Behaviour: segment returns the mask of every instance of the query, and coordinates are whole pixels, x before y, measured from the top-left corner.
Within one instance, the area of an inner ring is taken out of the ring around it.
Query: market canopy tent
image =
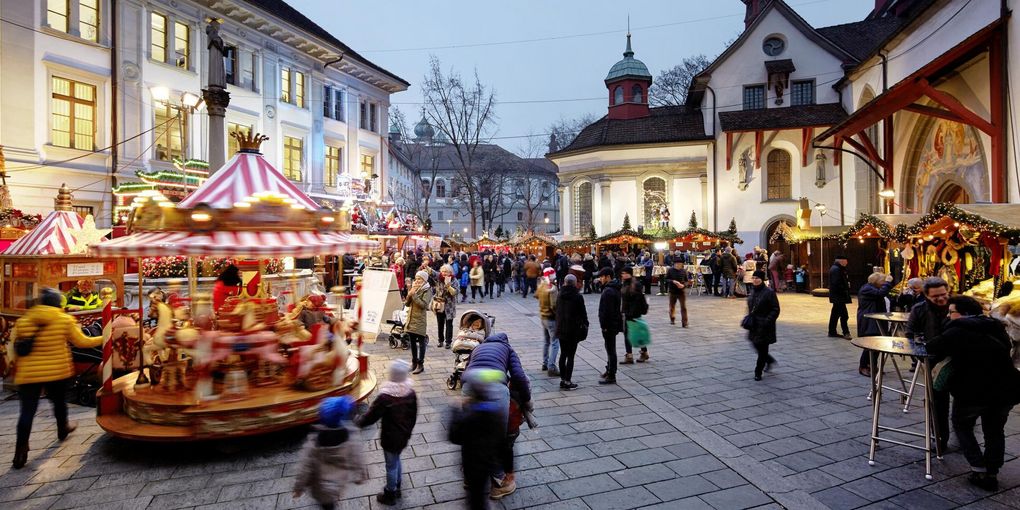
[[[300,205],[309,210],[319,210],[319,206],[266,160],[260,153],[238,152],[217,172],[186,198],[177,204],[177,208],[192,209],[204,204],[214,209],[229,209],[258,193],[275,193]]]
[[[874,215],[863,213],[856,223],[836,236],[845,246],[850,239],[857,239],[862,241],[866,239],[878,239],[902,242],[906,240],[909,227],[919,221],[922,215],[918,214],[888,214]]]
[[[76,242],[72,232],[80,231],[84,224],[84,219],[75,212],[71,211],[56,210],[49,213],[39,225],[9,246],[4,252],[5,255],[66,255],[71,254]]]
[[[696,250],[719,246],[724,242],[739,244],[744,241],[736,237],[699,228],[689,228],[674,233],[670,236],[661,238],[661,240],[669,244],[668,249],[692,249]]]
[[[100,252],[121,257],[153,257],[171,254],[188,256],[247,257],[269,258],[288,256],[306,258],[321,254],[363,251],[373,249],[378,243],[374,241],[357,239],[347,234],[337,233],[323,233],[307,231],[268,232],[246,231],[217,231],[206,233],[174,232],[142,232],[108,241],[97,247]]]

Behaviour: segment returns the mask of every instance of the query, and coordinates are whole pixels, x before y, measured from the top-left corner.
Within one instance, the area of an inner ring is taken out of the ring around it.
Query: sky
[[[429,55],[435,55],[445,67],[470,76],[476,69],[481,80],[496,91],[498,124],[492,134],[493,142],[516,152],[528,151],[530,139],[547,140],[548,127],[561,118],[572,119],[588,113],[600,117],[606,113],[607,93],[603,80],[610,67],[623,56],[629,14],[635,57],[645,62],[653,76],[679,62],[683,57],[701,53],[713,58],[743,30],[744,4],[739,0],[644,0],[624,9],[625,2],[602,0],[384,0],[380,1],[288,0],[290,4],[362,55],[411,83],[409,90],[391,96],[391,104],[399,108],[412,126],[420,117],[421,92],[418,86],[426,72]],[[803,17],[816,28],[862,20],[875,4],[870,0],[786,0]]]

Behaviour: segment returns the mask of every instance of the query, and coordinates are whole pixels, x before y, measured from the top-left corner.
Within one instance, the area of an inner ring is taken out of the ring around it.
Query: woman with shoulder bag
[[[754,375],[754,380],[758,381],[762,380],[762,371],[768,372],[776,361],[769,353],[769,346],[777,341],[776,324],[780,311],[780,306],[775,292],[764,283],[766,276],[765,271],[757,270],[752,275],[752,285],[749,290],[748,303],[748,313],[741,322],[741,327],[748,330],[748,338],[757,352],[757,358]]]
[[[438,333],[438,347],[443,347],[445,341],[445,348],[450,350],[453,333],[453,322],[456,315],[456,302],[460,287],[458,279],[454,275],[453,268],[448,264],[441,267],[434,296],[432,302],[431,307],[436,316]]]
[[[45,289],[36,305],[17,321],[11,333],[14,340],[15,372],[14,382],[18,387],[20,403],[15,455],[12,465],[16,470],[26,465],[29,448],[29,438],[35,413],[43,388],[53,407],[53,412],[57,422],[57,438],[62,441],[76,428],[75,424],[68,422],[66,401],[64,397],[68,379],[73,376],[72,357],[68,342],[79,348],[94,348],[102,343],[102,337],[88,337],[83,334],[76,320],[61,309],[62,294],[53,289]]]

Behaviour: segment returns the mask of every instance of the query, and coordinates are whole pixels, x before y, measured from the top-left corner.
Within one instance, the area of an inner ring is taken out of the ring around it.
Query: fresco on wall
[[[931,209],[933,197],[948,183],[957,185],[964,189],[969,197],[978,202],[988,201],[990,197],[987,167],[978,135],[974,128],[960,123],[938,119],[929,128],[921,145],[916,170],[916,186],[914,192],[914,206]]]

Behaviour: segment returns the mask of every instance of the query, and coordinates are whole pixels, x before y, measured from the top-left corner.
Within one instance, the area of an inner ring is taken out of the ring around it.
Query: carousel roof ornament
[[[5,255],[25,256],[46,255],[69,255],[84,252],[75,250],[77,243],[75,234],[82,229],[85,222],[83,218],[76,213],[72,211],[72,194],[66,184],[62,184],[55,200],[55,210],[49,213],[35,228],[12,244],[4,251]]]

